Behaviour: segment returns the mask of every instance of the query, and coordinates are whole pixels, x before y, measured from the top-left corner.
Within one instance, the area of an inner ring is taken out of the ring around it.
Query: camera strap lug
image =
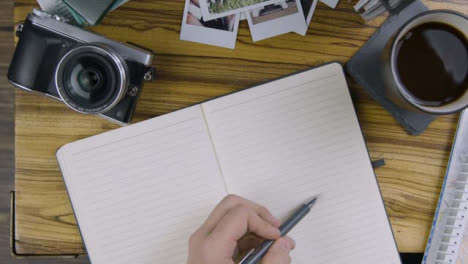
[[[25,24],[21,23],[17,25],[16,28],[16,35],[18,38],[23,30],[24,26],[24,25]]]
[[[155,75],[156,71],[154,67],[149,67],[147,72],[144,75],[144,80],[146,81],[150,81],[155,80]]]
[[[135,86],[136,87],[134,87],[128,92],[128,96],[129,95],[133,97],[137,95],[139,90],[139,88]]]

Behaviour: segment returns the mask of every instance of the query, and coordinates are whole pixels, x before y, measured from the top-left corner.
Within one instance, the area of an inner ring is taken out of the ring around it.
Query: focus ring
[[[65,54],[58,64],[55,73],[55,84],[60,97],[65,104],[70,108],[80,113],[93,114],[98,114],[106,112],[114,107],[126,94],[128,85],[128,70],[125,61],[114,51],[109,47],[99,44],[85,44],[72,49]],[[111,100],[95,107],[88,107],[78,102],[71,96],[67,90],[65,82],[69,81],[65,76],[65,70],[69,63],[74,57],[84,53],[89,53],[99,55],[111,63],[117,70],[117,79],[116,88],[117,90],[116,95],[111,98]]]

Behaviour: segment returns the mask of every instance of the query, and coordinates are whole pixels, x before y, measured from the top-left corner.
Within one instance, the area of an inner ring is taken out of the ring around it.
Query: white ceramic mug
[[[427,113],[435,115],[439,115],[448,114],[460,111],[468,106],[468,87],[466,87],[465,93],[459,98],[454,101],[438,106],[428,106],[420,104],[415,98],[404,86],[399,77],[397,66],[397,47],[399,42],[408,32],[416,27],[427,23],[436,22],[448,25],[456,29],[463,34],[466,40],[468,40],[468,18],[464,15],[453,11],[445,10],[434,10],[425,12],[415,17],[409,21],[390,39],[385,48],[382,56],[384,67],[383,76],[386,87],[386,94],[388,98],[398,105],[408,110]]]

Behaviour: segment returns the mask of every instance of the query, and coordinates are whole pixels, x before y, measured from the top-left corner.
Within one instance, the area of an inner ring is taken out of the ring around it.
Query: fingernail
[[[276,227],[279,227],[281,225],[281,221],[275,217],[273,216],[272,215],[271,219],[273,223]]]
[[[277,242],[279,242],[281,247],[286,250],[289,251],[291,251],[292,247],[292,246],[287,239],[282,238]]]
[[[275,223],[277,227],[280,227],[281,225],[281,221],[280,220],[275,218]]]
[[[289,241],[291,249],[292,250],[294,250],[296,246],[296,244],[295,240],[290,237],[287,237]]]
[[[277,233],[280,237],[281,233],[281,232],[279,228],[275,228],[277,231]]]

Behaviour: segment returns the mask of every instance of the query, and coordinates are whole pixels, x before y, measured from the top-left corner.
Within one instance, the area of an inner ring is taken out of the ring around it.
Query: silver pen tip
[[[308,202],[305,204],[310,208],[312,208],[318,198],[318,195],[314,197]]]

